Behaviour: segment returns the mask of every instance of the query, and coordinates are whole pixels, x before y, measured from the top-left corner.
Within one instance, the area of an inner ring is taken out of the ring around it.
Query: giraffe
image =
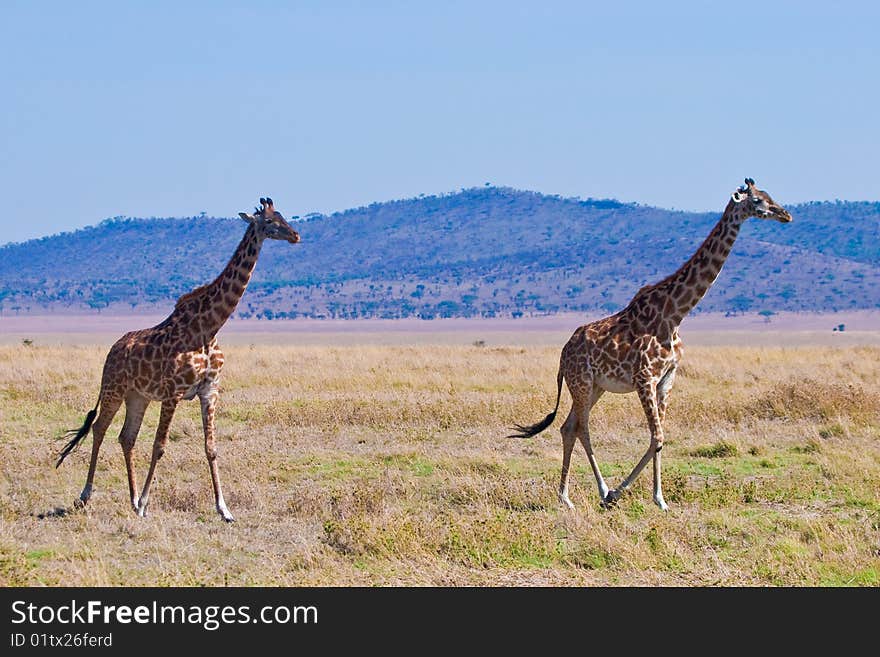
[[[561,428],[563,455],[558,497],[567,508],[574,508],[568,494],[569,466],[575,441],[579,439],[585,450],[597,483],[603,507],[612,506],[653,458],[653,501],[664,511],[668,510],[661,487],[661,452],[664,442],[662,424],[666,414],[668,399],[682,355],[682,343],[677,330],[684,317],[694,308],[717,278],[744,221],[750,217],[789,223],[793,217],[765,192],[756,188],[753,179],[747,178],[744,185],[734,191],[721,218],[695,253],[676,272],[659,282],[640,289],[624,309],[613,315],[579,327],[562,349],[557,377],[557,397],[555,409],[544,420],[528,426],[515,425],[513,437],[525,438],[539,434],[552,424],[559,408],[562,382],[566,381],[572,400],[571,410]],[[591,445],[588,423],[591,410],[605,392],[620,393],[637,393],[647,419],[650,435],[650,445],[642,458],[617,489],[610,490],[603,479]]]
[[[87,415],[82,427],[67,433],[73,436],[59,453],[56,469],[92,428],[93,440],[90,463],[85,485],[76,506],[84,506],[91,496],[98,455],[106,431],[120,406],[125,403],[125,419],[119,437],[127,470],[131,506],[139,516],[146,517],[150,491],[158,461],[164,454],[172,418],[179,401],[198,397],[200,401],[206,452],[218,514],[227,522],[235,520],[224,500],[218,473],[214,423],[215,408],[219,393],[219,381],[224,358],[215,336],[234,311],[246,288],[257,261],[262,244],[266,238],[298,243],[300,237],[275,208],[271,198],[260,198],[261,207],[252,214],[238,213],[249,224],[229,263],[214,281],[180,297],[172,313],[155,327],[126,333],[111,347],[104,364],[100,391],[96,405]],[[146,410],[151,401],[161,402],[161,411],[153,447],[150,466],[139,498],[131,455]]]

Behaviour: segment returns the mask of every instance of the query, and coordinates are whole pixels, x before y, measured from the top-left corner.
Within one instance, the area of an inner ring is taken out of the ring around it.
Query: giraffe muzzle
[[[791,214],[784,210],[780,210],[782,211],[776,213],[776,219],[782,223],[790,223],[793,219]]]

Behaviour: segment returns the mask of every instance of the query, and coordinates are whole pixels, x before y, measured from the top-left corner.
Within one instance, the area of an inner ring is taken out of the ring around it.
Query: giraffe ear
[[[256,219],[254,216],[240,211],[239,215],[241,219],[249,223],[254,223]]]
[[[746,198],[746,194],[737,189],[731,196],[732,200],[736,203],[740,203],[742,201]]]

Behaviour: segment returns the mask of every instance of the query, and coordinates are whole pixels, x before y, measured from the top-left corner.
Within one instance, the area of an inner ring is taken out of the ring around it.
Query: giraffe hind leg
[[[174,399],[162,401],[160,417],[154,443],[150,467],[147,475],[145,479],[143,490],[138,501],[137,512],[139,516],[146,517],[149,500],[150,491],[158,461],[163,456],[167,442],[172,418],[178,402]]]
[[[568,417],[561,428],[563,443],[563,460],[562,473],[558,495],[560,500],[570,508],[575,508],[568,496],[568,484],[570,469],[570,459],[575,442],[578,438],[584,447],[596,480],[600,498],[604,500],[608,492],[608,488],[603,478],[591,446],[589,432],[589,415],[592,408],[605,391],[597,386],[592,386],[585,398],[582,389],[572,392],[572,407]]]
[[[608,487],[603,478],[591,445],[589,427],[589,418],[592,408],[604,393],[604,390],[594,385],[591,391],[586,405],[581,408],[578,419],[578,436],[585,450],[597,484],[600,499],[604,501],[608,493]]]
[[[138,395],[132,395],[126,398],[126,417],[119,438],[123,453],[126,466],[131,504],[134,511],[138,511],[139,503],[136,480],[133,463],[133,450],[149,400]]]
[[[92,494],[94,480],[99,452],[106,432],[113,419],[122,403],[122,398],[109,397],[101,399],[99,404],[100,412],[92,427],[93,441],[90,462],[86,482],[78,500],[77,506],[83,506],[87,504]]]
[[[558,498],[569,510],[575,507],[568,496],[568,487],[570,467],[570,461],[577,434],[577,415],[573,406],[567,418],[561,428],[563,447],[563,456],[561,476],[558,492]]]

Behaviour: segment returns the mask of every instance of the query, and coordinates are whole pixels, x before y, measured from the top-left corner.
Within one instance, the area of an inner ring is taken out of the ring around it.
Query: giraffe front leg
[[[205,439],[205,451],[212,479],[217,511],[226,522],[233,522],[234,518],[226,505],[221,487],[217,463],[217,453],[214,428],[215,407],[219,392],[216,385],[212,385],[200,398]]]
[[[657,387],[658,426],[660,427],[660,437],[653,456],[653,471],[654,479],[653,500],[661,510],[668,511],[668,506],[664,499],[662,491],[661,470],[661,453],[663,442],[662,424],[664,420],[668,404],[668,396],[674,383],[676,370],[674,366],[661,380]]]
[[[654,444],[652,439],[651,445],[638,463],[633,469],[627,478],[615,489],[609,491],[605,497],[602,506],[605,508],[610,508],[616,505],[617,502],[625,490],[627,490],[651,459],[654,453]]]
[[[659,455],[663,445],[663,434],[660,420],[656,381],[652,380],[637,384],[637,391],[648,421],[651,437],[651,441],[649,447],[639,462],[628,476],[617,489],[610,491],[605,500],[607,506],[615,504],[622,494],[635,480],[650,460],[654,460],[654,501],[664,512],[668,507],[663,499],[660,484],[660,459]]]
[[[663,511],[668,511],[668,506],[664,499],[662,492],[661,479],[661,450],[659,446],[654,452],[653,459],[654,489],[653,494],[653,499],[656,505]]]
[[[166,447],[172,418],[178,403],[177,399],[162,401],[161,412],[154,443],[150,467],[147,475],[137,508],[137,512],[140,517],[146,517],[151,485],[153,481],[157,464],[163,455]]]

